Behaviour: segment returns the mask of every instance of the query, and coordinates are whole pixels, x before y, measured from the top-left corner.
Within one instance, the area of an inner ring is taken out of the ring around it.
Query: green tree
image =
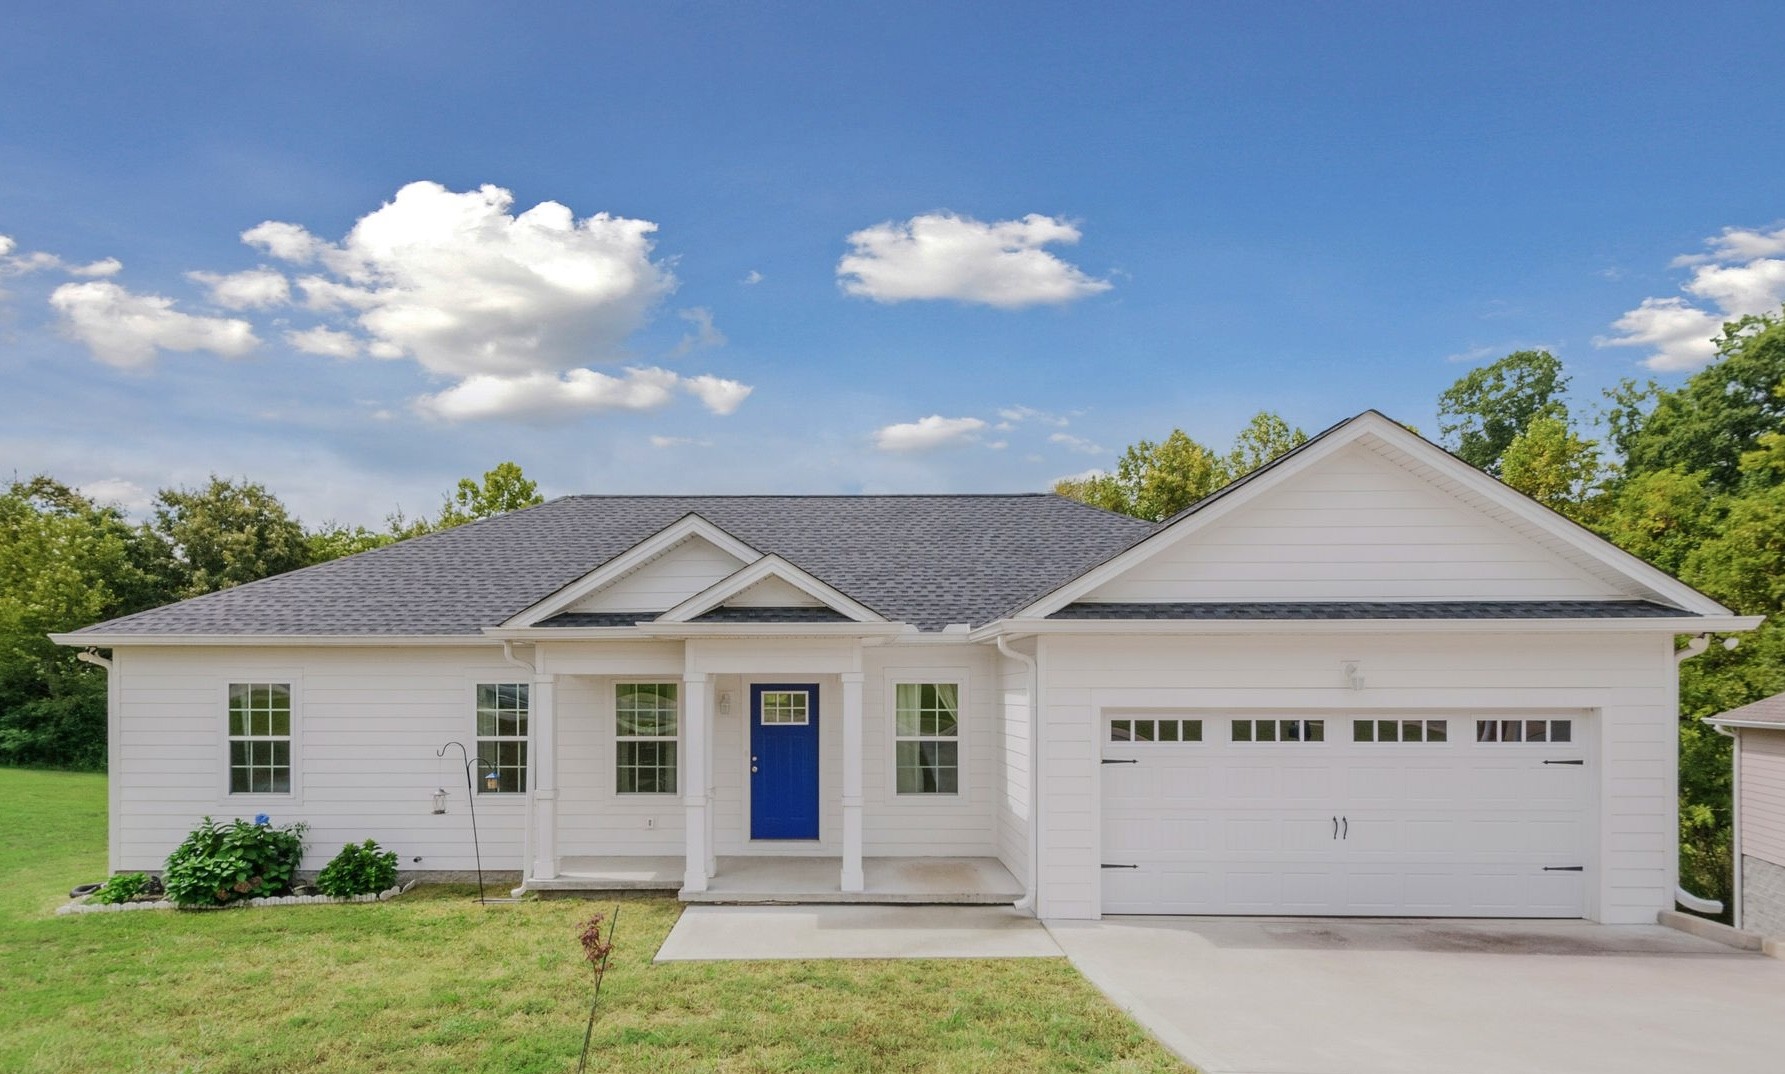
[[[340,558],[388,545],[399,539],[400,527],[394,526],[387,532],[374,531],[363,526],[349,526],[331,521],[305,535],[311,562],[318,563]]]
[[[1542,413],[1565,417],[1561,397],[1569,383],[1559,360],[1545,350],[1518,351],[1486,366],[1471,370],[1441,394],[1438,407],[1440,434],[1445,446],[1475,467],[1498,476],[1502,455],[1515,439]]]
[[[1506,484],[1567,517],[1584,523],[1591,517],[1602,493],[1605,474],[1600,460],[1597,441],[1581,437],[1560,413],[1549,410],[1538,415],[1506,445],[1499,459],[1500,477]]]
[[[1052,491],[1057,495],[1109,511],[1122,514],[1132,514],[1132,504],[1127,492],[1113,474],[1093,473],[1083,477],[1065,478],[1055,482]]]
[[[208,485],[199,489],[162,489],[155,499],[150,527],[166,544],[167,556],[164,566],[169,589],[182,598],[200,595],[292,570],[312,563],[310,546],[302,527],[280,500],[260,484],[246,481],[236,482],[213,475]]]
[[[1718,513],[1715,507],[1716,498],[1707,485],[1704,474],[1673,468],[1645,473],[1624,480],[1605,500],[1604,507],[1592,524],[1605,537],[1622,548],[1676,576],[1682,574],[1687,556],[1714,531]]]
[[[459,481],[454,492],[446,500],[434,528],[443,529],[544,503],[535,482],[526,478],[520,466],[512,461],[504,461],[482,475],[482,482],[466,477]]]
[[[1269,411],[1259,411],[1237,436],[1235,443],[1225,459],[1225,469],[1229,480],[1234,480],[1264,465],[1305,442],[1309,438],[1301,428],[1292,428],[1283,418]]]
[[[1719,358],[1675,390],[1642,390],[1628,384],[1610,394],[1614,405],[1608,419],[1616,435],[1613,443],[1623,452],[1625,470],[1633,475],[1671,468],[1704,473],[1713,490],[1730,490],[1742,479],[1742,455],[1756,448],[1762,435],[1785,431],[1785,318],[1749,316],[1727,325],[1717,341]]]
[[[11,483],[0,497],[0,763],[95,769],[104,765],[106,734],[106,682],[99,670],[79,662],[72,650],[54,645],[46,635],[142,609],[165,600],[151,567],[159,560],[152,535],[130,524],[115,507],[102,507],[46,476]]]

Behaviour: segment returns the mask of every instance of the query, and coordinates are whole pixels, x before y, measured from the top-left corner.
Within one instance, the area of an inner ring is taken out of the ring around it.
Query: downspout
[[[96,650],[88,649],[75,653],[77,660],[100,668],[107,673],[107,721],[108,875],[119,868],[122,835],[119,817],[121,807],[122,781],[110,776],[121,752],[120,683],[114,660],[100,656]]]
[[[1739,730],[1713,724],[1709,724],[1716,732],[1732,739],[1732,886],[1734,906],[1732,916],[1732,926],[1738,929],[1743,928],[1744,910],[1744,874],[1741,836],[1742,832],[1741,739]]]
[[[999,634],[995,640],[1000,653],[1025,665],[1029,671],[1030,687],[1028,692],[1030,723],[1028,789],[1029,793],[1028,874],[1025,894],[1013,905],[1018,910],[1034,912],[1038,887],[1040,842],[1039,832],[1041,740],[1042,732],[1039,665],[1037,659],[1009,647],[1006,636]]]
[[[1725,908],[1721,901],[1703,898],[1687,891],[1679,882],[1676,863],[1675,878],[1676,882],[1675,899],[1678,904],[1694,912],[1705,914],[1720,914]],[[1687,660],[1703,654],[1710,646],[1710,635],[1700,634],[1689,641],[1686,647],[1675,652],[1676,668]],[[1737,860],[1735,882],[1739,886],[1739,849],[1733,855]],[[1732,637],[1726,640],[1725,647],[1733,650],[1738,640]],[[1740,848],[1734,840],[1734,831],[1732,826],[1732,848]],[[1677,811],[1677,777],[1676,773],[1676,807]],[[1677,677],[1676,673],[1676,698],[1677,694]]]

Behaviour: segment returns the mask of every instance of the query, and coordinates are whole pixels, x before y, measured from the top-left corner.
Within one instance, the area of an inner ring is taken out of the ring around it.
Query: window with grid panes
[[[479,793],[520,793],[526,790],[530,683],[499,683],[477,685],[477,746],[478,768],[475,782]],[[493,774],[495,786],[490,785]]]
[[[954,794],[959,792],[959,685],[955,683],[901,683],[895,685],[895,739],[896,793],[901,794]]]
[[[624,794],[675,794],[677,789],[678,686],[673,683],[620,683],[616,687],[616,792]]]
[[[283,683],[231,683],[228,689],[229,720],[230,794],[291,793],[291,686]]]

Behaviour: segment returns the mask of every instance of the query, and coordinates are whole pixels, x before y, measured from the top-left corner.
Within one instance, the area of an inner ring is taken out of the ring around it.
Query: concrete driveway
[[[1601,926],[1578,922],[1383,921],[1134,917],[1092,922],[1049,922],[1049,930],[1079,970],[1183,1057],[1209,1074],[1691,1074],[1778,1074],[1785,1069],[1785,962],[1653,926]]]

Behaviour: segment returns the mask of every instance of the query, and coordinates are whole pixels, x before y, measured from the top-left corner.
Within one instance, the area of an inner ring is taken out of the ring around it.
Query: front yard
[[[105,781],[99,776],[0,769],[0,943],[9,964],[0,980],[0,1071],[230,1072],[565,1071],[574,1069],[586,1018],[589,974],[576,942],[577,924],[613,902],[557,901],[480,908],[468,887],[423,888],[392,903],[187,913],[157,912],[51,917],[73,883],[102,878],[105,862]],[[1178,1071],[1185,1069],[1060,959],[651,964],[651,958],[680,911],[673,898],[631,897],[622,900],[616,951],[604,988],[591,1071]]]

